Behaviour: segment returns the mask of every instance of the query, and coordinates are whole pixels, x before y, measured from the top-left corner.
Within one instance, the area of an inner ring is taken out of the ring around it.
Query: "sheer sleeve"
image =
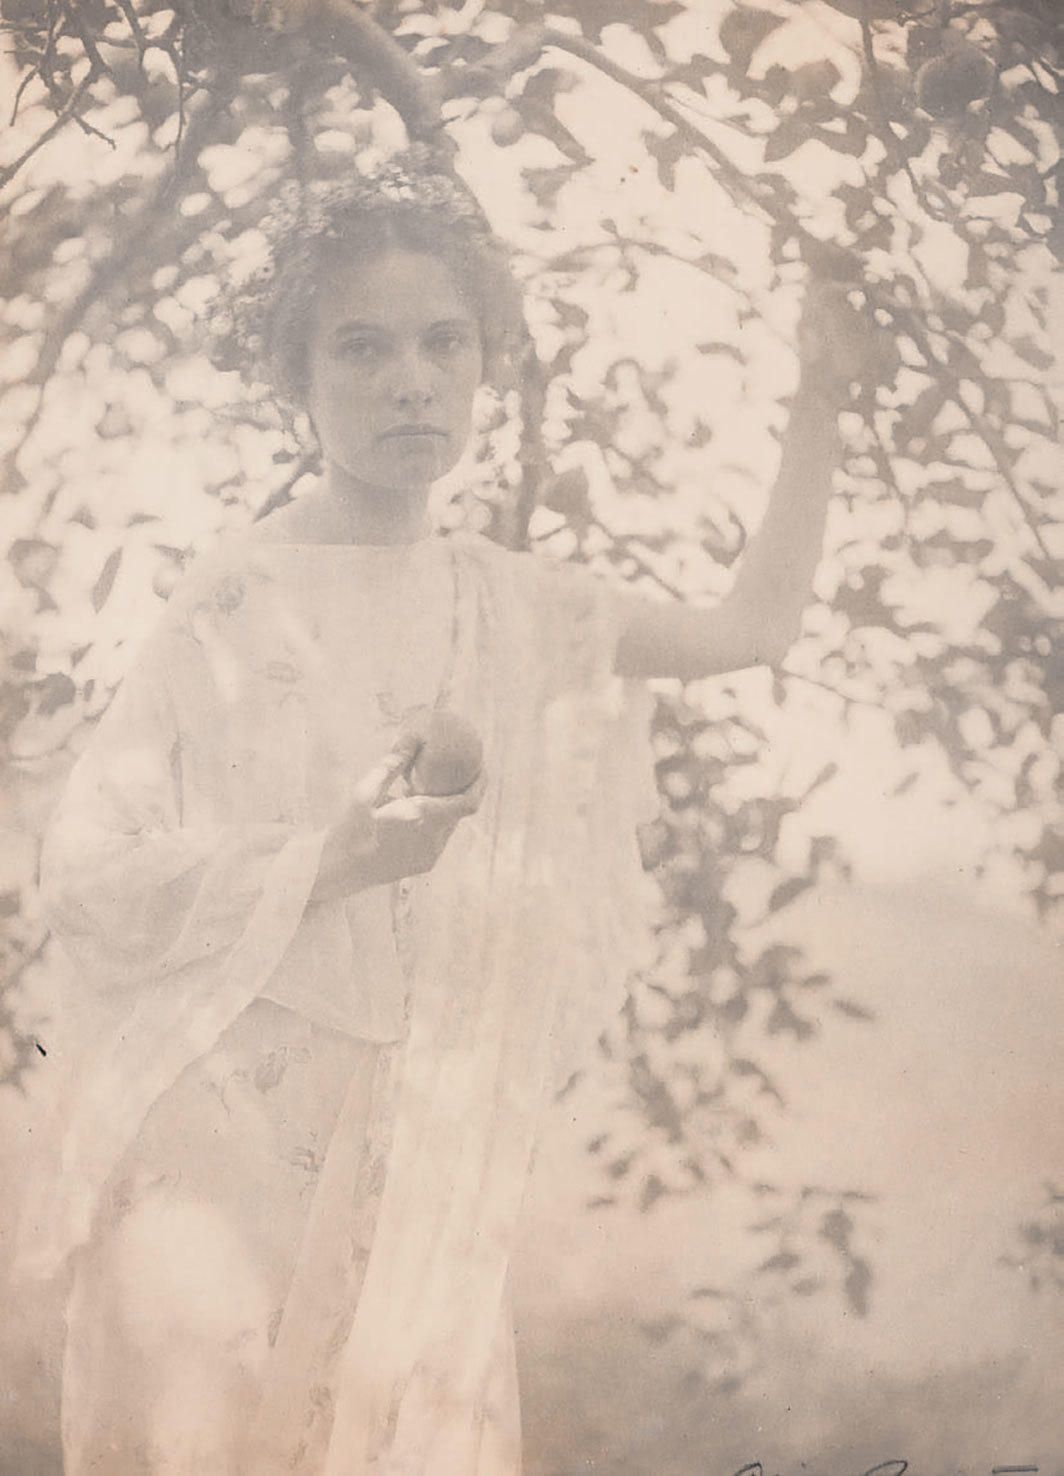
[[[256,813],[241,796],[263,792],[252,760],[226,743],[225,704],[218,680],[225,648],[197,636],[183,601],[163,619],[75,767],[44,843],[41,886],[47,919],[72,962],[77,980],[91,982],[94,1018],[86,1021],[86,1044],[66,1071],[57,1112],[64,1125],[53,1161],[42,1162],[20,1238],[17,1275],[51,1277],[69,1252],[87,1238],[100,1189],[153,1103],[197,1057],[203,1054],[263,990],[299,929],[316,876],[323,836],[297,816],[276,819],[276,795],[267,788],[264,813]],[[241,704],[239,691],[228,696],[233,711]]]
[[[120,690],[74,770],[47,835],[42,858],[41,887],[46,914],[54,932],[83,976],[97,984],[126,984],[171,975],[202,958],[223,959],[245,929],[277,856],[301,833],[293,826],[279,823],[229,823],[185,825],[181,768],[183,741],[170,686],[175,666],[208,694],[210,679],[207,669],[190,671],[179,625],[167,619]],[[304,835],[310,848],[321,838]]]

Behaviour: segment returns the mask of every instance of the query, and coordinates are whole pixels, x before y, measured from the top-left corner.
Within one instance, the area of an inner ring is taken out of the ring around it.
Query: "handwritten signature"
[[[909,1462],[904,1459],[893,1459],[878,1464],[866,1470],[861,1476],[904,1476],[909,1468]],[[1024,1464],[1022,1465],[1000,1465],[991,1468],[990,1476],[1032,1476],[1040,1470],[1036,1465]],[[755,1461],[744,1465],[733,1476],[766,1476],[761,1462]]]

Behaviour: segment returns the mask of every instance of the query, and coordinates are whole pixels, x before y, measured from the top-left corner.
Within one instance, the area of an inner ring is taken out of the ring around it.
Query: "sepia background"
[[[262,267],[261,216],[285,181],[375,167],[410,140],[450,140],[458,166],[514,253],[536,351],[511,392],[482,398],[477,445],[437,495],[438,522],[591,564],[665,598],[714,599],[762,512],[798,370],[794,328],[809,272],[845,283],[869,322],[869,369],[844,420],[847,449],[814,606],[783,670],[660,690],[654,726],[662,815],[643,837],[654,958],[634,960],[629,1000],[559,1102],[542,1148],[515,1278],[530,1472],[722,1476],[757,1460],[767,1472],[853,1473],[902,1458],[927,1475],[1014,1465],[1064,1472],[1064,1417],[1059,1413],[1064,1255],[1059,907],[1064,851],[1059,792],[1061,480],[1060,476],[1062,16],[1054,0],[759,0],[489,0],[174,0],[1,0],[0,90],[13,120],[1,143],[1,688],[0,1265],[50,1129],[48,1097],[78,1041],[79,989],[46,941],[33,890],[39,837],[67,771],[193,551],[293,494],[315,465],[307,430],[243,380],[227,291]],[[9,1290],[0,1324],[0,1473],[55,1474],[62,1286]]]

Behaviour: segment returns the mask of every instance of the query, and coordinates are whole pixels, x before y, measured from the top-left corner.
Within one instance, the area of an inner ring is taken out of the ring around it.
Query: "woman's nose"
[[[407,408],[425,408],[431,403],[435,395],[431,366],[425,363],[420,355],[410,354],[403,357],[397,365],[393,386],[393,392],[396,403]]]

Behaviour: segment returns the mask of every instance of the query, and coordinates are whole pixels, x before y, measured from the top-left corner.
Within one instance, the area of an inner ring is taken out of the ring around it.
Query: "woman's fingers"
[[[476,779],[465,789],[451,796],[439,797],[423,797],[430,803],[443,803],[447,808],[444,812],[447,816],[453,813],[458,818],[475,813],[482,802],[487,788],[487,776],[482,769]]]
[[[459,820],[474,813],[479,808],[486,790],[486,776],[482,773],[466,790],[447,796],[410,795],[389,801],[377,810],[377,818],[409,823],[422,830],[449,832]]]
[[[359,780],[354,789],[354,800],[375,807],[380,806],[395,780],[407,772],[416,756],[417,748],[416,741],[412,749],[409,744],[399,742]]]

